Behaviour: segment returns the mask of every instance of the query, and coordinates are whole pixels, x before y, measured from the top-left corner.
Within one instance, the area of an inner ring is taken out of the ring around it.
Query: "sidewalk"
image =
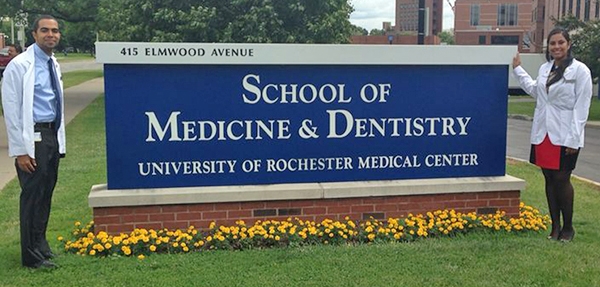
[[[518,96],[520,97],[515,97],[509,98],[509,102],[534,102],[536,101],[532,98],[528,96]],[[533,121],[532,117],[524,115],[519,115],[515,114],[513,115],[509,115],[509,118]],[[590,127],[599,128],[600,128],[600,121],[587,121],[586,125]],[[597,100],[595,96],[594,96],[592,100],[592,101]]]
[[[65,123],[69,123],[75,116],[95,99],[99,95],[104,92],[104,78],[97,78],[69,88],[64,90],[65,100]],[[0,120],[0,191],[11,180],[16,177],[16,172],[13,158],[8,157],[8,149],[6,129],[3,117]]]
[[[507,116],[509,117],[509,118],[521,120],[533,121],[533,118],[529,116],[525,115],[515,114],[511,114]],[[600,121],[587,121],[586,125],[587,127],[600,128]]]

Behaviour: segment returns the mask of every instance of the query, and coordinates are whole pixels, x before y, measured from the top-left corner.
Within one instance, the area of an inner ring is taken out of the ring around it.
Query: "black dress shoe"
[[[59,266],[51,261],[47,260],[44,260],[40,262],[33,266],[29,266],[32,268],[39,269],[49,269],[58,268]]]
[[[38,268],[58,268],[59,266],[53,262],[48,260],[45,260],[41,262]]]
[[[52,259],[56,257],[56,256],[53,252],[49,251],[50,252],[43,253],[44,258],[47,259]]]

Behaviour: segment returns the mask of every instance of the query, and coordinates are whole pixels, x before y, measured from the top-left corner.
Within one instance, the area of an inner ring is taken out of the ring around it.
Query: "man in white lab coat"
[[[53,17],[48,15],[39,17],[34,23],[32,34],[36,42],[23,53],[13,59],[6,68],[2,85],[2,101],[8,137],[9,156],[15,157],[15,164],[21,188],[20,205],[21,254],[23,266],[33,268],[53,268],[58,266],[50,260],[54,256],[46,239],[46,230],[50,213],[51,199],[57,180],[59,160],[65,153],[64,102],[60,68],[53,55],[53,50],[59,42],[61,36],[57,20]]]

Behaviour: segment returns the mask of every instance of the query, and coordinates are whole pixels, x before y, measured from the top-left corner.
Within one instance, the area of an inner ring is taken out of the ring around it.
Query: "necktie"
[[[56,117],[57,131],[61,123],[61,118],[62,114],[61,107],[61,96],[57,78],[52,59],[48,59],[48,66],[50,77],[52,87],[54,94],[56,98]]]

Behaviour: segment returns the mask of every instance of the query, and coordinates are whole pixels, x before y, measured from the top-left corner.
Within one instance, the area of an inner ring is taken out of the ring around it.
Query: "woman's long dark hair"
[[[572,49],[572,45],[570,37],[568,31],[563,28],[557,27],[550,31],[547,38],[546,57],[547,61],[553,60],[549,50],[550,50],[550,40],[553,35],[558,34],[562,34],[569,44],[571,45],[568,50],[565,58],[562,62],[560,66],[556,68],[553,72],[555,73],[553,77],[552,76],[546,84],[546,87],[550,87],[553,84],[559,81],[563,76],[566,68],[573,62]]]

